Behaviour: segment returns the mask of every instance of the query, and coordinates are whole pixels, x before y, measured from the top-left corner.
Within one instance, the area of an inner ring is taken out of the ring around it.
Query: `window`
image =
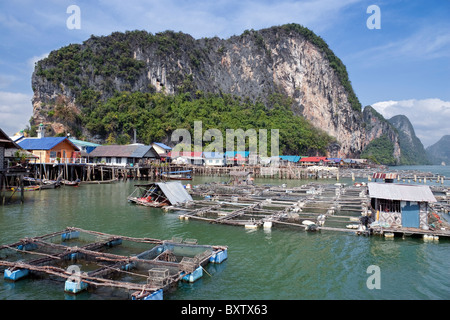
[[[386,212],[401,212],[400,200],[392,200],[382,199],[378,199],[377,208],[374,209],[379,210]]]
[[[111,157],[106,157],[105,161],[106,160],[105,162],[107,163],[111,163]]]

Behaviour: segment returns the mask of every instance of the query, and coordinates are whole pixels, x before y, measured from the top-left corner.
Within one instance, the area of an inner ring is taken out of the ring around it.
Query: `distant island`
[[[432,145],[426,148],[427,155],[431,162],[433,164],[442,165],[440,164],[446,165],[450,165],[450,135],[444,135],[439,141]]]

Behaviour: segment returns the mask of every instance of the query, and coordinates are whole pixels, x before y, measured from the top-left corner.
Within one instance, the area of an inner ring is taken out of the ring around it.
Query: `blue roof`
[[[157,142],[153,142],[153,143],[162,148],[168,150],[172,150],[172,148],[162,143]]]
[[[282,155],[278,156],[283,160],[286,160],[292,162],[299,162],[301,158],[301,156],[289,155]]]
[[[66,140],[78,151],[79,151],[79,148],[72,143],[67,137],[45,137],[43,138],[27,138],[23,140],[18,142],[19,146],[26,150],[49,150],[53,148],[57,145]]]
[[[223,153],[215,152],[203,152],[203,156],[206,158],[211,159],[222,159],[224,158],[224,154]]]

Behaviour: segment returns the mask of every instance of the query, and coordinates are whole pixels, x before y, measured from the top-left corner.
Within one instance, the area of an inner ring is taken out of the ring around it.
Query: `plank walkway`
[[[83,265],[95,269],[87,272],[80,272],[75,275],[77,282],[83,284],[92,289],[101,287],[121,289],[129,297],[136,300],[146,299],[159,292],[165,292],[172,288],[180,281],[197,269],[202,268],[220,253],[226,252],[227,246],[197,245],[196,241],[185,239],[160,240],[149,238],[135,238],[108,234],[76,228],[67,228],[65,230],[33,238],[26,238],[11,244],[0,246],[0,271],[11,273],[24,270],[24,274],[32,273],[36,276],[46,276],[70,281],[74,279],[74,274],[67,267],[83,260]],[[122,245],[125,240],[129,249],[136,245],[135,251],[139,251],[139,254],[121,255],[108,252],[111,248]],[[97,240],[81,246],[77,245],[86,241],[86,239]],[[132,280],[123,280],[123,275],[132,276]],[[80,234],[85,240],[80,240]]]
[[[364,214],[370,212],[370,200],[368,196],[366,186],[325,185],[310,183],[300,187],[290,188],[283,187],[253,186],[238,187],[234,188],[235,194],[230,193],[229,186],[209,184],[204,188],[194,189],[192,193],[197,197],[208,196],[209,200],[196,200],[188,206],[168,207],[164,210],[179,212],[180,219],[188,219],[199,220],[211,223],[224,224],[240,226],[257,227],[263,226],[266,221],[274,225],[294,227],[308,229],[304,221],[308,220],[316,224],[315,230],[321,230],[365,234],[369,233],[357,228],[360,224],[359,218]],[[421,236],[432,235],[446,238],[450,237],[450,230],[426,230],[403,228],[380,228],[376,227],[372,230],[374,234],[396,233],[395,234]]]

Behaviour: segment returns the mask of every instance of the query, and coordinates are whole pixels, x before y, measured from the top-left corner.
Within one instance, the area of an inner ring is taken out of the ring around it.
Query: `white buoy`
[[[265,221],[263,225],[263,228],[266,229],[270,229],[272,226],[272,222],[270,221]]]

